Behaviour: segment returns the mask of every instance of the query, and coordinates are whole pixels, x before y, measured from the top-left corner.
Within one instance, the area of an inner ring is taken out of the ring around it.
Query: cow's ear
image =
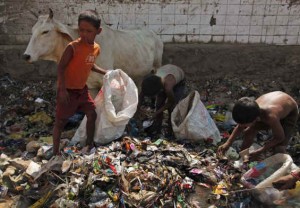
[[[64,34],[68,36],[70,36],[68,37],[72,40],[74,40],[78,38],[78,34],[77,31],[61,23],[57,22],[56,23],[56,27],[58,31],[59,32]]]

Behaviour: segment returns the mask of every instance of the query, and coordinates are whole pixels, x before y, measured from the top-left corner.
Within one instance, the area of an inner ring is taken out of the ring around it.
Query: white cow
[[[143,77],[147,74],[161,66],[163,49],[163,43],[154,32],[146,29],[140,30],[115,30],[110,28],[102,23],[102,32],[96,38],[96,42],[100,44],[101,48],[101,53],[96,60],[96,64],[105,69],[114,69],[119,68],[126,72],[135,82],[139,88]],[[39,60],[37,59],[50,60],[57,62],[58,63],[67,44],[71,41],[79,37],[78,28],[75,29],[61,23],[54,18],[52,10],[51,9],[49,15],[42,15],[38,17],[38,20],[32,29],[32,35],[30,41],[24,54],[24,58],[30,63]],[[100,89],[102,82],[102,75],[91,71],[87,84],[93,96]]]

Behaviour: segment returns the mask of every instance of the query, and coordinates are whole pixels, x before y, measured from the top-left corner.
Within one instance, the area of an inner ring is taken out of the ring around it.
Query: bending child
[[[296,124],[298,117],[298,106],[296,102],[292,97],[285,93],[280,91],[276,91],[265,94],[254,100],[248,97],[243,97],[236,102],[233,108],[232,114],[233,118],[238,125],[236,126],[226,143],[225,143],[218,148],[218,154],[224,154],[232,144],[236,137],[244,133],[244,139],[241,147],[241,151],[250,147],[253,143],[257,133],[260,130],[265,130],[272,129],[272,138],[266,142],[264,146],[250,153],[249,158],[251,160],[255,160],[264,152],[271,150],[275,153],[285,153],[290,138],[293,134],[296,128]]]
[[[138,109],[143,101],[145,96],[155,98],[155,107],[156,111],[151,118],[154,121],[152,126],[148,130],[149,133],[161,133],[162,124],[163,118],[163,111],[168,110],[169,117],[168,118],[169,134],[172,135],[171,118],[171,113],[176,105],[180,100],[184,98],[185,84],[184,79],[185,75],[182,69],[176,66],[171,64],[167,64],[157,69],[157,72],[154,74],[150,74],[143,79],[141,92],[139,98],[139,104]]]

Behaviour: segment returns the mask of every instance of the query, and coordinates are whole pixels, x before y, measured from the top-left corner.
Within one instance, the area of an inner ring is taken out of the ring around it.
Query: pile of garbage
[[[258,163],[252,163],[245,165],[235,164],[240,158],[238,153],[241,140],[237,140],[223,158],[217,157],[216,152],[217,146],[205,141],[195,143],[188,141],[176,141],[163,135],[147,135],[143,130],[138,128],[134,119],[130,121],[123,136],[109,144],[97,147],[89,154],[82,154],[80,145],[70,142],[83,117],[80,113],[71,117],[61,139],[62,155],[53,157],[52,152],[52,132],[54,117],[55,99],[55,81],[29,83],[13,80],[8,75],[1,78],[0,89],[2,93],[0,101],[1,122],[0,127],[0,205],[10,207],[156,207],[265,207],[262,203],[256,200],[249,189],[241,182],[241,178],[250,168],[255,167]],[[231,103],[224,103],[216,102],[217,91],[213,92],[211,87],[209,94],[203,101],[221,133],[222,140],[220,144],[226,141],[235,125],[230,113]],[[300,140],[299,133],[293,139],[289,149],[295,164],[299,165]],[[257,145],[262,145],[268,137],[268,132],[261,132],[258,136]],[[246,81],[242,90],[244,96],[248,96],[247,88],[252,96],[254,88],[248,88]]]

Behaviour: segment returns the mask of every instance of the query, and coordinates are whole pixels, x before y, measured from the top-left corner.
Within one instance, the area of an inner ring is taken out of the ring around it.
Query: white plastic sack
[[[287,154],[279,153],[270,157],[269,157],[256,165],[249,170],[242,176],[241,181],[244,186],[248,188],[256,188],[252,192],[255,198],[256,198],[260,201],[265,204],[272,205],[276,204],[277,201],[281,201],[286,195],[286,191],[280,191],[272,186],[272,182],[281,177],[289,174],[293,169],[298,168],[293,163],[291,156]]]
[[[194,141],[198,141],[204,139],[213,139],[213,145],[221,141],[220,133],[209,113],[201,101],[199,93],[195,91],[189,94],[186,98],[180,101],[174,109],[171,115],[172,129],[173,127],[174,134],[177,139],[189,139]]]
[[[103,80],[103,84],[102,88],[98,94],[95,99],[96,111],[97,115],[95,133],[94,138],[94,142],[98,144],[106,144],[120,137],[124,132],[126,126],[128,122],[133,116],[137,110],[138,98],[138,93],[137,88],[135,84],[131,78],[124,72],[120,69],[119,69],[109,71],[104,77]],[[72,139],[72,143],[80,142],[81,144],[85,144],[86,138],[86,116],[85,116],[74,136]]]

